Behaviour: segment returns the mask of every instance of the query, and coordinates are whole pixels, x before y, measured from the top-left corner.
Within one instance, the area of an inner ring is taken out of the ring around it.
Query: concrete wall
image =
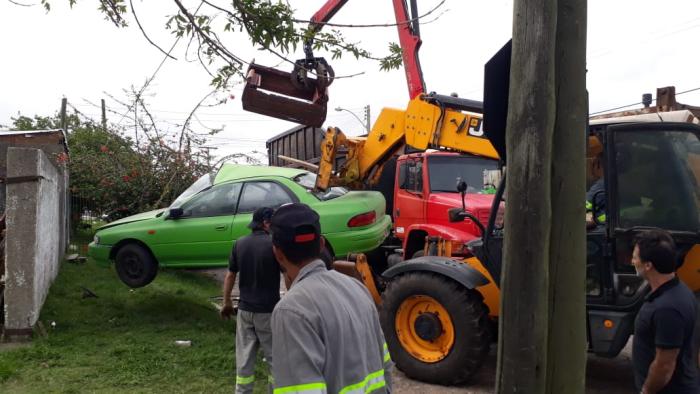
[[[61,210],[60,214],[63,225],[61,231],[61,250],[65,252],[70,242],[70,225],[69,221],[70,211],[70,200],[67,192],[69,183],[69,177],[68,170],[65,164],[61,164],[59,160],[59,156],[67,153],[64,133],[60,130],[49,130],[45,131],[11,132],[0,133],[0,178],[5,178],[8,174],[8,168],[7,164],[8,150],[11,147],[19,147],[41,149],[48,158],[56,167],[63,178],[59,183],[62,189],[60,197],[62,203],[66,208]],[[6,196],[4,183],[0,183],[0,216],[5,210]]]
[[[6,260],[5,317],[4,336],[8,339],[30,335],[33,326],[36,322],[51,285],[57,274],[62,255],[62,203],[61,194],[64,177],[41,150],[29,148],[14,148],[10,147],[7,152],[7,173],[6,206],[7,223],[5,256]]]

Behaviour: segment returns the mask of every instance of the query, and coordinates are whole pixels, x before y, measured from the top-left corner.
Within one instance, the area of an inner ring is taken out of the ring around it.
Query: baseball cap
[[[274,209],[267,207],[263,207],[255,210],[253,214],[252,220],[248,226],[250,229],[262,227],[265,221],[270,221],[270,220],[274,213]]]
[[[317,240],[320,236],[321,232],[319,220],[319,215],[306,204],[298,203],[293,203],[280,206],[271,218],[271,230],[273,243],[280,245],[285,245],[289,246],[296,245],[302,246],[307,243]]]

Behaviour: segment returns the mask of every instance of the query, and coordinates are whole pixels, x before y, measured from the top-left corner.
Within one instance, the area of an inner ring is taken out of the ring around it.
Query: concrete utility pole
[[[506,141],[508,163],[507,188],[510,197],[506,203],[504,257],[504,268],[501,280],[501,313],[499,330],[497,393],[583,393],[585,385],[586,347],[585,292],[585,169],[584,165],[587,109],[587,97],[585,84],[586,0],[514,0],[514,19]]]
[[[60,126],[63,131],[67,134],[67,98],[63,97],[61,101],[60,120]]]
[[[107,129],[106,107],[105,100],[103,99],[101,99],[101,119],[103,131],[106,131]]]
[[[371,130],[371,120],[370,109],[370,105],[366,105],[364,108],[365,112],[366,130],[367,128],[368,134]]]

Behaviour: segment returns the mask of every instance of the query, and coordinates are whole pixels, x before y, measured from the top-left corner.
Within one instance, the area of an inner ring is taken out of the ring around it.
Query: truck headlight
[[[93,241],[95,244],[99,244],[100,243],[100,239],[98,235],[94,235]]]

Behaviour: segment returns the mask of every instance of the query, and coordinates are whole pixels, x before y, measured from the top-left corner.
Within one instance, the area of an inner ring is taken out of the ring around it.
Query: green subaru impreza
[[[89,255],[99,262],[114,261],[119,278],[130,287],[140,287],[149,284],[155,277],[159,267],[184,268],[222,267],[228,265],[228,257],[235,240],[251,232],[247,227],[252,218],[252,212],[260,207],[278,207],[286,203],[303,202],[319,213],[322,231],[327,247],[322,253],[327,256],[342,256],[352,252],[366,252],[377,248],[385,239],[391,229],[391,219],[385,212],[385,199],[379,192],[349,190],[337,186],[325,192],[313,191],[316,175],[304,170],[287,168],[225,164],[217,173],[203,176],[185,191],[167,208],[139,214],[116,221],[99,228],[89,248]]]

